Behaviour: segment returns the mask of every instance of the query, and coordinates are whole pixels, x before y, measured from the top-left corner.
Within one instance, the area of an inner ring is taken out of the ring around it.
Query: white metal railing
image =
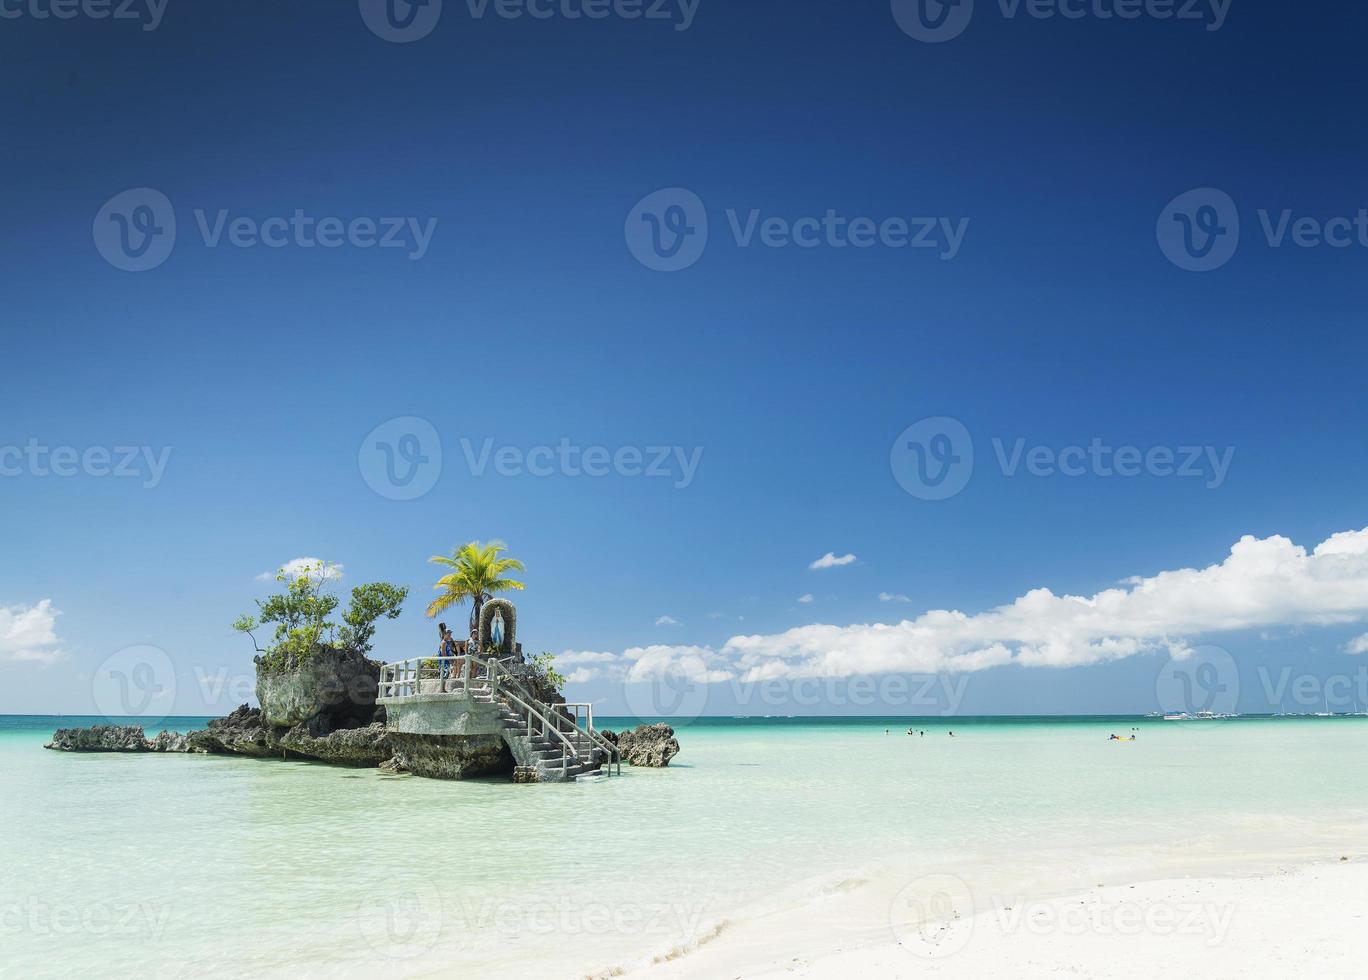
[[[582,762],[582,750],[601,751],[605,757],[607,774],[621,774],[621,754],[619,749],[594,728],[592,704],[582,702],[548,705],[532,695],[502,660],[465,655],[416,657],[381,665],[377,696],[382,699],[414,696],[427,693],[439,693],[468,696],[478,693],[510,702],[526,723],[528,736],[552,737],[560,743],[563,766],[571,757]],[[424,682],[438,681],[435,691],[424,691]]]
[[[381,665],[376,698],[388,698],[414,696],[421,693],[442,693],[463,694],[473,687],[481,686],[471,681],[488,680],[488,670],[484,662],[478,658],[461,655],[447,656],[423,656]],[[424,681],[438,681],[437,690],[433,692],[422,691]],[[485,667],[484,678],[481,677],[481,667]]]
[[[595,746],[605,752],[609,768],[609,774],[612,774],[612,765],[616,764],[619,776],[621,771],[621,757],[619,748],[595,729],[593,723],[593,707],[591,703],[583,702],[566,702],[555,707],[570,712],[571,722],[575,728],[588,736]],[[581,725],[581,714],[585,722]]]

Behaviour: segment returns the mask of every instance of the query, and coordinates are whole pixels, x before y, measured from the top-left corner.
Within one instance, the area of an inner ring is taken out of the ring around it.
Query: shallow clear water
[[[678,731],[683,751],[668,770],[624,769],[625,777],[561,786],[516,786],[502,780],[452,783],[288,761],[176,755],[66,754],[41,750],[54,728],[94,723],[101,719],[0,717],[0,972],[20,975],[183,976],[576,976],[690,943],[716,922],[811,899],[842,877],[935,866],[978,867],[1024,878],[1142,864],[1159,856],[1186,867],[1259,858],[1323,860],[1368,840],[1368,718],[1238,720],[1179,724],[1139,719],[963,719],[914,722],[927,736],[908,737],[908,719],[704,719]],[[1141,729],[1136,742],[1108,742],[1134,727]],[[183,718],[169,727],[188,730],[204,720]]]

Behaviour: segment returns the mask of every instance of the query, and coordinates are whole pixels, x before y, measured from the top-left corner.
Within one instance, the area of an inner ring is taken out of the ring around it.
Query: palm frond
[[[468,600],[482,600],[498,592],[525,589],[524,583],[507,577],[509,572],[525,570],[523,563],[515,558],[500,556],[508,547],[503,541],[496,539],[485,542],[472,541],[453,549],[451,556],[432,556],[430,562],[453,570],[438,579],[434,588],[445,593],[429,607],[429,617],[450,606]]]
[[[465,597],[451,593],[447,593],[433,599],[429,604],[426,610],[426,614],[429,618],[434,617],[461,600]]]

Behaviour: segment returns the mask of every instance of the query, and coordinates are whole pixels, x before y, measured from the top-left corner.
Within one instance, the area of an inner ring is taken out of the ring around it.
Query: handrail
[[[505,696],[518,703],[528,714],[528,732],[529,740],[532,735],[532,716],[534,715],[542,721],[542,735],[546,735],[546,727],[551,721],[543,714],[534,708],[517,695],[511,692],[505,691]],[[551,729],[562,743],[562,765],[565,766],[567,749],[577,762],[581,759],[577,746],[554,724]]]
[[[557,719],[557,732],[559,720],[569,721],[576,733],[585,736],[597,748],[605,752],[610,768],[615,761],[620,776],[621,772],[621,753],[617,746],[610,742],[592,727],[592,706],[588,703],[564,703],[552,706],[539,701],[524,687],[519,679],[514,676],[499,661],[490,661],[505,673],[508,683],[512,685],[528,699],[551,711]],[[569,716],[556,713],[555,708],[572,708],[581,706],[588,708],[590,721],[587,728],[581,727],[576,716]]]

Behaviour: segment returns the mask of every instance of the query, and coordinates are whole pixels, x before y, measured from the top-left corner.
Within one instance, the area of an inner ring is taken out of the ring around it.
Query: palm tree
[[[427,617],[434,617],[449,607],[469,600],[473,603],[470,623],[472,634],[477,627],[483,604],[497,593],[524,589],[524,583],[507,577],[508,572],[525,570],[521,560],[499,557],[508,547],[503,541],[493,540],[486,543],[473,541],[454,550],[451,556],[432,556],[429,562],[450,568],[451,572],[441,577],[433,587],[443,592],[429,604],[426,611]]]

